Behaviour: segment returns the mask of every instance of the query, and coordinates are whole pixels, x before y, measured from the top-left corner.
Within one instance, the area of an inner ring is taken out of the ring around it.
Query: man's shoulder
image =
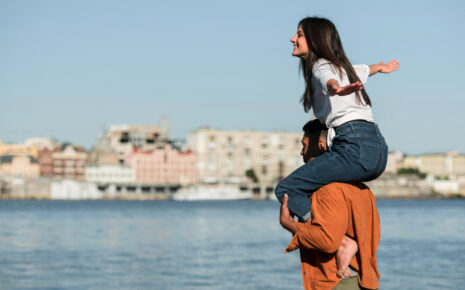
[[[316,194],[319,192],[329,193],[334,192],[334,193],[339,192],[354,192],[367,191],[371,192],[371,191],[364,183],[360,182],[355,182],[345,183],[339,182],[335,182],[324,186],[317,190],[315,193]]]
[[[341,202],[345,203],[351,207],[364,207],[368,205],[376,203],[376,199],[374,195],[368,187],[364,184],[360,182],[354,182],[352,183],[332,183],[322,187],[316,191],[312,197],[312,201],[319,203],[337,203]]]

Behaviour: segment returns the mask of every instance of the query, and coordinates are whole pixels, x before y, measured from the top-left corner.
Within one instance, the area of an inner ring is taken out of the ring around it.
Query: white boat
[[[191,186],[182,188],[172,196],[172,200],[183,201],[210,200],[234,200],[251,199],[253,195],[251,191],[241,191],[238,186],[226,185],[200,185],[196,186]]]

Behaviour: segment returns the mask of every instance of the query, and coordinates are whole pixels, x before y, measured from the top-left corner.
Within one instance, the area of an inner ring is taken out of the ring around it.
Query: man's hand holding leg
[[[288,200],[288,196],[289,195],[285,194],[283,200],[280,211],[280,223],[282,227],[286,229],[293,234],[295,234],[296,233],[298,229],[294,219],[292,217],[289,210],[287,204]]]

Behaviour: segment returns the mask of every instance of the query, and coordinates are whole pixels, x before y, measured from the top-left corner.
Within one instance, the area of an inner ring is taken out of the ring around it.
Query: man
[[[305,223],[295,221],[291,215],[287,206],[287,195],[285,195],[280,212],[280,224],[294,235],[285,252],[300,249],[302,274],[305,289],[377,289],[379,285],[379,274],[377,270],[376,253],[380,237],[380,227],[375,198],[369,189],[361,183],[333,183],[316,190],[311,199],[311,218]],[[304,127],[303,146],[301,153],[306,163],[327,150],[325,132],[318,120],[308,122]],[[341,279],[337,276],[336,251],[341,251],[340,247],[345,235],[357,241],[358,250],[350,261],[350,277]]]

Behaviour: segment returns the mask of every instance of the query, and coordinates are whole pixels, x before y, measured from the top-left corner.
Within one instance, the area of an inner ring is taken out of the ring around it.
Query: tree
[[[245,175],[249,178],[255,183],[259,182],[258,181],[258,179],[253,168],[249,168],[251,169],[246,170]]]
[[[397,170],[397,174],[400,175],[416,175],[422,179],[423,179],[427,176],[425,175],[427,174],[420,172],[418,168],[401,168]]]

